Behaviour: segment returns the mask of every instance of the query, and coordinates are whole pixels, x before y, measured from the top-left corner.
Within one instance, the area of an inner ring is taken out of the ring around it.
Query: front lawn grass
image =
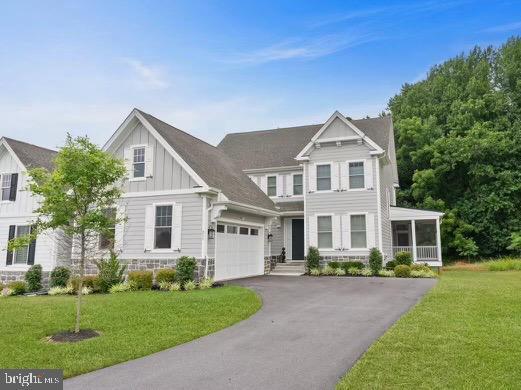
[[[45,337],[57,332],[73,328],[75,313],[75,298],[71,296],[15,297],[0,299],[0,368],[51,368],[64,369],[64,377],[69,377],[153,353],[203,336],[229,326],[252,315],[261,307],[261,300],[253,291],[236,286],[227,286],[220,288],[187,292],[133,292],[104,295],[91,295],[84,297],[82,328],[90,328],[102,332],[100,337],[71,344],[53,344],[45,341]]]
[[[375,389],[404,388],[411,389],[424,388],[428,389],[521,388],[521,372],[519,368],[521,357],[521,272],[512,271],[500,272],[483,272],[458,271],[444,272],[437,286],[411,311],[403,317],[367,351],[360,361],[354,366],[338,384],[337,389]]]

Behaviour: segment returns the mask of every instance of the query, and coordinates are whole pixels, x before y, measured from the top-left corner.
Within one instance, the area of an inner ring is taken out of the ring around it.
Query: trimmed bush
[[[201,280],[199,284],[199,288],[202,290],[208,289],[212,287],[214,283],[214,280],[211,278],[205,278]]]
[[[50,287],[66,287],[71,273],[69,269],[65,267],[59,266],[54,268],[51,272],[50,277]]]
[[[132,271],[134,272],[129,272],[128,277],[128,281],[133,291],[140,290],[138,291],[145,290],[151,290],[153,283],[153,271]]]
[[[383,257],[381,252],[376,248],[372,248],[370,252],[369,259],[369,267],[373,274],[377,275],[380,270],[382,269],[383,263]]]
[[[103,259],[95,262],[98,269],[98,287],[101,292],[107,293],[113,285],[121,283],[124,281],[124,273],[127,266],[120,263],[115,252],[111,250],[109,259]]]
[[[410,265],[411,271],[431,271],[431,270],[429,266],[425,264],[414,263]]]
[[[41,281],[42,277],[42,268],[40,264],[36,264],[31,266],[25,275],[25,279],[28,291],[31,292],[37,291],[41,289],[42,287]]]
[[[183,285],[185,291],[191,291],[196,289],[197,288],[197,284],[192,280],[188,280],[190,281],[185,282],[184,287]]]
[[[394,277],[395,275],[393,270],[380,270],[378,274],[378,276],[383,277]]]
[[[130,285],[127,283],[119,283],[110,287],[109,292],[112,294],[117,293],[130,291]]]
[[[397,265],[395,261],[393,260],[386,262],[386,269],[389,270],[394,270],[395,266]]]
[[[411,269],[408,265],[402,264],[395,266],[394,273],[396,277],[404,278],[409,277],[410,277],[411,273]]]
[[[409,252],[398,252],[395,256],[395,261],[396,265],[405,265],[410,266],[412,263],[412,254]]]
[[[313,268],[311,269],[310,270],[310,275],[315,276],[320,276],[321,273],[319,268]]]
[[[349,262],[344,262],[340,263],[340,267],[345,270],[348,275],[349,273],[349,269],[352,268],[356,268],[360,270],[364,268],[364,266],[363,262],[357,261],[347,261]]]
[[[159,286],[162,282],[174,283],[176,280],[176,273],[175,269],[167,268],[163,269],[161,269],[157,271],[156,276],[156,282]]]
[[[73,291],[72,286],[65,286],[67,287],[59,286],[54,286],[56,287],[51,287],[48,292],[48,295],[54,296],[55,295],[64,295],[73,294]]]
[[[327,264],[328,266],[334,269],[336,269],[340,267],[340,263],[336,261],[332,261]]]
[[[194,274],[197,267],[197,263],[194,257],[183,256],[177,261],[176,270],[176,278],[179,283],[183,286],[187,282],[194,280]]]
[[[308,249],[308,254],[306,260],[306,269],[309,271],[314,268],[319,268],[320,266],[320,254],[318,248],[310,246]]]
[[[8,284],[8,289],[12,290],[10,295],[20,295],[24,294],[27,290],[27,286],[25,282],[23,281],[13,281]]]

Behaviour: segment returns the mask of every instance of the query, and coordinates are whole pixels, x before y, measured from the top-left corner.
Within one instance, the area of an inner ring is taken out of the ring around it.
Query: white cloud
[[[129,65],[137,77],[138,77],[137,82],[142,86],[149,89],[164,89],[168,87],[169,83],[166,77],[166,72],[161,67],[157,66],[146,65],[142,62],[138,60],[130,58],[124,58],[123,61],[128,65]]]
[[[481,31],[484,31],[482,32],[497,33],[513,31],[521,29],[521,21],[519,22],[515,22],[507,24],[499,25],[487,28]]]

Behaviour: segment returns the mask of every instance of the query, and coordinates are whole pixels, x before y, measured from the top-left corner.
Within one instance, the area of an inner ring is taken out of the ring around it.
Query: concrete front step
[[[271,275],[290,276],[299,276],[305,274],[305,266],[303,261],[291,261],[293,262],[282,263],[278,263],[272,271],[271,270]]]
[[[274,270],[270,272],[270,275],[279,276],[299,276],[304,275],[304,272],[299,272],[281,271]]]

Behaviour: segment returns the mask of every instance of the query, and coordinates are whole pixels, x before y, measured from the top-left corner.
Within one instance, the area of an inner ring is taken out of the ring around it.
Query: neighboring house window
[[[13,258],[13,264],[27,264],[28,260],[29,250],[29,246],[24,246],[26,247],[19,248],[15,250]],[[16,226],[16,232],[15,236],[20,237],[28,235],[31,231],[31,227],[27,225],[22,226]]]
[[[332,216],[317,216],[317,221],[318,246],[320,248],[332,248]]]
[[[133,149],[133,177],[136,178],[144,178],[145,176],[145,147],[137,147]]]
[[[156,206],[155,221],[155,243],[154,247],[157,249],[166,249],[171,248],[172,242],[172,219],[173,205],[166,205],[164,206]]]
[[[367,246],[366,220],[366,215],[351,215],[350,220],[351,218],[351,248],[366,248]]]
[[[277,177],[275,176],[268,176],[267,181],[267,195],[270,196],[276,196],[277,194]]]
[[[364,177],[364,162],[350,162],[349,165],[349,188],[354,189],[365,188]]]
[[[2,190],[1,200],[10,200],[10,196],[11,182],[12,175],[10,174],[5,174],[1,175],[1,192]]]
[[[115,227],[115,223],[111,223],[106,232],[100,234],[99,241],[99,249],[104,250],[113,249],[114,247]],[[115,222],[116,212],[116,208],[110,208],[105,210],[104,209],[105,216]]]
[[[303,193],[303,175],[301,174],[296,174],[294,175],[293,176],[293,195],[302,195]]]
[[[331,167],[328,163],[324,165],[318,165],[316,166],[317,172],[317,190],[321,191],[326,190],[330,190],[331,188]]]

